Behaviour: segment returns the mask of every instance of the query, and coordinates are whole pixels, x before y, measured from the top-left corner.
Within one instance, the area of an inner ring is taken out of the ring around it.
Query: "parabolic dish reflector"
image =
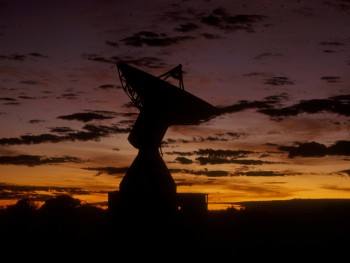
[[[186,91],[162,79],[122,62],[117,63],[119,75],[124,86],[123,87],[136,106],[141,110],[162,118],[169,125],[196,125],[209,120],[219,114],[218,108]]]

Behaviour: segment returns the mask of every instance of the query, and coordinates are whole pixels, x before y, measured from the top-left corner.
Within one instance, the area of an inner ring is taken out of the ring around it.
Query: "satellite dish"
[[[181,64],[161,76],[156,77],[129,65],[125,63],[121,62],[117,64],[120,79],[123,88],[136,107],[140,110],[140,114],[132,130],[128,139],[134,147],[139,149],[145,146],[154,146],[159,147],[167,128],[172,125],[197,125],[210,119],[219,114],[218,108],[184,90],[182,78],[182,68]],[[179,88],[166,81],[162,77],[168,78],[170,76],[179,79]]]
[[[209,103],[185,91],[182,78],[182,68],[181,64],[169,71],[157,77],[131,66],[124,62],[119,62],[117,65],[119,76],[123,89],[140,112],[128,137],[129,142],[140,151],[137,156],[127,171],[120,184],[119,189],[121,196],[121,204],[124,208],[136,206],[140,209],[140,205],[143,201],[148,210],[154,207],[154,211],[161,212],[165,211],[171,213],[175,212],[177,208],[176,202],[176,185],[160,154],[159,149],[163,138],[169,126],[174,125],[197,125],[209,120],[219,114],[219,110]],[[179,87],[177,87],[166,80],[169,76],[179,80]]]

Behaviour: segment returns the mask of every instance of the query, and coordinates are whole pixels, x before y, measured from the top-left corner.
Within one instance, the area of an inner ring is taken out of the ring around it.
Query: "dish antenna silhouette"
[[[184,90],[182,74],[182,65],[180,64],[169,71],[157,77],[131,66],[124,62],[119,62],[117,65],[119,76],[123,89],[140,112],[137,118],[128,137],[128,141],[139,150],[135,159],[127,171],[119,185],[120,201],[121,208],[128,211],[132,210],[145,208],[145,212],[161,213],[166,214],[174,214],[177,209],[177,202],[176,185],[161,155],[160,149],[163,138],[169,126],[174,125],[198,125],[214,117],[219,114],[218,108]],[[178,88],[166,80],[170,77],[175,78],[180,82]]]

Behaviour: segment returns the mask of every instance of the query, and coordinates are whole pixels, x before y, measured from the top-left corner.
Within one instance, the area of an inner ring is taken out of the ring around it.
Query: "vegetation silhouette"
[[[22,257],[39,260],[43,252],[58,260],[90,260],[94,258],[101,260],[114,260],[124,262],[135,260],[161,260],[165,262],[186,261],[201,262],[235,260],[263,259],[284,261],[286,258],[298,260],[306,259],[329,258],[333,260],[347,256],[348,250],[348,237],[350,233],[350,200],[302,200],[263,202],[249,202],[244,210],[230,208],[223,210],[211,210],[197,218],[179,213],[173,223],[151,220],[147,220],[147,215],[142,215],[129,222],[115,220],[115,214],[112,219],[107,210],[85,203],[68,195],[60,195],[48,200],[39,208],[30,198],[20,199],[16,204],[0,209],[1,245],[3,258],[9,253],[13,258]]]

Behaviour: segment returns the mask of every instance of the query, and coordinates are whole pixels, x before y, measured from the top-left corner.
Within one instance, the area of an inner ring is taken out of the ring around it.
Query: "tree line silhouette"
[[[350,232],[350,202],[326,202],[321,200],[317,209],[315,204],[307,205],[306,201],[294,202],[294,207],[286,201],[270,203],[270,209],[258,209],[259,206],[248,206],[243,210],[238,210],[232,207],[225,210],[210,211],[199,217],[184,216],[180,214],[175,218],[166,222],[148,215],[134,214],[137,218],[111,217],[107,210],[83,202],[68,195],[60,195],[47,200],[40,208],[29,198],[22,198],[16,204],[0,209],[1,246],[3,258],[7,254],[11,254],[13,258],[20,257],[36,259],[45,254],[53,258],[62,260],[75,259],[86,260],[94,258],[126,262],[121,259],[135,260],[142,259],[162,260],[167,263],[182,260],[210,261],[220,262],[227,259],[281,259],[280,254],[285,257],[299,259],[308,257],[314,259],[318,257],[336,259],[347,255],[349,244],[348,239]]]

